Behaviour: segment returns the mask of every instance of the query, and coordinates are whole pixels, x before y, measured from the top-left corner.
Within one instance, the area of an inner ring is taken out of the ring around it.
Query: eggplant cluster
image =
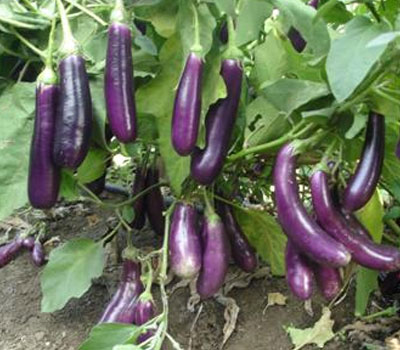
[[[234,216],[231,208],[223,203],[218,202],[217,211],[206,211],[205,216],[199,216],[195,208],[191,203],[179,202],[174,209],[169,240],[170,265],[173,272],[179,277],[186,279],[191,279],[197,276],[197,291],[201,298],[207,298],[213,296],[221,287],[225,279],[231,255],[237,265],[246,272],[253,272],[257,265],[256,254],[243,233]]]
[[[340,276],[337,269],[346,265],[352,260],[362,266],[380,271],[395,271],[400,269],[400,251],[395,247],[374,243],[367,230],[352,213],[365,205],[373,195],[379,179],[383,164],[384,146],[384,117],[372,111],[369,116],[365,141],[361,157],[355,172],[351,177],[344,191],[342,200],[338,203],[334,200],[329,183],[329,176],[326,170],[318,169],[310,176],[312,202],[316,221],[309,214],[300,199],[296,177],[296,166],[297,152],[295,143],[290,143],[283,146],[279,152],[276,161],[273,174],[274,180],[276,205],[279,221],[288,238],[286,257],[287,281],[293,293],[301,299],[308,299],[311,295],[312,275],[314,275],[323,294],[328,299],[333,298],[340,289]]]

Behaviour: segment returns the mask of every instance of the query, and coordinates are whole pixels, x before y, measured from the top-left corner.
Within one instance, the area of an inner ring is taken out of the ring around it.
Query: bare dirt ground
[[[95,282],[89,291],[80,299],[71,300],[63,310],[50,314],[40,314],[40,304],[41,296],[39,280],[40,270],[32,265],[27,253],[23,253],[16,260],[0,270],[0,350],[76,350],[96,323],[118,280],[119,274],[118,268],[110,258],[104,276]],[[252,281],[248,288],[234,289],[227,296],[235,299],[240,309],[235,330],[225,345],[224,350],[286,350],[293,349],[284,327],[291,325],[302,328],[310,327],[319,319],[324,301],[318,296],[314,297],[313,304],[314,316],[308,315],[304,309],[304,304],[296,300],[290,295],[284,279],[269,276]],[[220,348],[223,339],[224,317],[224,306],[214,300],[204,301],[202,310],[194,324],[199,304],[194,312],[187,310],[187,302],[190,295],[188,288],[182,288],[175,291],[170,298],[170,332],[185,350],[215,350]],[[334,331],[342,330],[345,325],[354,324],[354,329],[337,337],[325,346],[325,350],[352,349],[383,349],[384,339],[400,328],[399,318],[379,319],[368,325],[356,323],[353,316],[354,300],[354,293],[350,292],[343,302],[333,308],[332,314],[335,321]],[[79,236],[100,237],[105,231],[106,213],[100,213],[89,207],[79,209],[67,208],[50,225],[51,233],[62,241]],[[286,306],[272,306],[263,312],[267,303],[267,294],[277,291],[288,297]],[[306,350],[317,348],[309,345]],[[157,297],[157,286],[154,291]],[[152,233],[148,231],[148,235],[152,237]]]

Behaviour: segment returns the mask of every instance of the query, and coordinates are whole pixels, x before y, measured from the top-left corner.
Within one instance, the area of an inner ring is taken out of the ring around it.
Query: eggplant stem
[[[27,39],[18,32],[15,28],[11,28],[11,30],[16,37],[25,45],[28,47],[39,56],[43,59],[47,58],[46,57],[45,52],[41,50],[38,48]]]
[[[67,13],[63,4],[61,0],[56,0],[59,14],[60,15],[63,32],[63,40],[60,48],[60,52],[65,55],[75,54],[78,50],[78,45],[72,33],[72,31],[68,20]]]
[[[86,14],[91,17],[101,25],[103,26],[107,26],[107,22],[106,22],[98,16],[93,12],[86,7],[81,5],[75,1],[71,0],[66,0],[69,4],[77,8]]]

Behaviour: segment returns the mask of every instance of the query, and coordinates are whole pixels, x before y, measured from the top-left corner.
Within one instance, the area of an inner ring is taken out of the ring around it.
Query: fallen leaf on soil
[[[309,299],[304,302],[304,308],[307,314],[311,317],[315,316],[314,315],[314,313],[312,305],[312,299]]]
[[[315,344],[321,348],[325,345],[325,343],[332,339],[334,336],[332,329],[334,322],[331,318],[331,312],[328,307],[324,307],[322,311],[322,315],[320,319],[315,323],[314,327],[310,328],[302,329],[298,329],[293,327],[289,327],[285,330],[289,333],[292,342],[295,347],[293,350],[298,350],[306,345],[311,344]]]
[[[276,293],[268,293],[268,302],[266,308],[266,309],[271,306],[277,305],[282,306],[286,305],[286,303],[287,297],[282,294],[278,292],[274,292]]]
[[[223,330],[224,337],[220,348],[222,348],[232,334],[236,327],[237,320],[240,309],[235,300],[235,299],[223,296],[224,295],[218,295],[216,299],[221,304],[225,306],[224,314],[225,322]]]
[[[95,214],[87,216],[87,219],[89,227],[95,226],[100,220],[100,218]]]

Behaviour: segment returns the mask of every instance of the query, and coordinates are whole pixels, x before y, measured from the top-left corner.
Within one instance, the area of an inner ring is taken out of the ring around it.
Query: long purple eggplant
[[[223,222],[216,213],[206,213],[204,221],[203,234],[204,253],[203,253],[201,270],[197,280],[197,291],[202,299],[208,298],[212,296],[222,287],[228,270],[230,255],[230,246]]]
[[[85,66],[85,61],[81,55],[73,54],[62,59],[59,65],[60,87],[59,101],[58,105],[55,130],[53,159],[56,164],[61,167],[76,169],[82,163],[88,152],[92,127],[92,105],[88,78]]]
[[[311,298],[312,292],[313,272],[307,259],[302,256],[299,251],[289,239],[286,245],[285,257],[286,269],[286,280],[289,287],[292,293],[298,298],[302,300],[307,300]]]
[[[125,260],[123,264],[123,270],[121,280],[117,290],[108,304],[100,319],[99,323],[125,323],[132,324],[135,316],[135,305],[139,296],[143,291],[143,285],[140,279],[141,271],[140,263],[130,260]]]
[[[362,153],[360,160],[355,172],[349,181],[344,192],[342,205],[345,210],[352,211],[356,211],[365,205],[372,196],[379,180],[382,169],[384,156],[385,132],[385,121],[383,116],[374,112],[370,112],[367,127],[366,135]]]
[[[334,267],[340,267],[348,264],[351,258],[350,254],[344,246],[331,237],[319,226],[315,222],[308,214],[304,206],[299,197],[298,186],[296,179],[296,151],[293,145],[290,143],[283,146],[279,151],[274,168],[273,175],[275,190],[275,196],[278,219],[284,231],[288,237],[301,251],[312,259],[320,263]]]
[[[137,200],[133,204],[134,214],[135,216],[133,222],[131,223],[131,227],[138,230],[142,229],[145,223],[144,195]],[[146,185],[146,179],[147,169],[144,165],[143,167],[137,167],[135,177],[132,189],[132,197],[138,194],[144,190]]]
[[[350,252],[354,261],[361,265],[372,269],[390,271],[400,269],[400,250],[392,246],[380,245],[375,243],[369,239],[366,233],[358,233],[352,230],[352,226],[356,224],[353,221],[350,225],[336,208],[332,200],[328,182],[328,176],[324,171],[318,170],[311,176],[311,186],[313,206],[318,220],[324,229],[333,237],[344,245]]]
[[[305,48],[307,44],[307,43],[303,37],[298,31],[298,30],[291,26],[288,33],[288,37],[296,51],[298,52],[302,52]],[[319,0],[312,0],[308,2],[308,5],[316,9],[318,9],[317,8],[319,4]]]
[[[317,264],[313,264],[314,276],[317,283],[319,289],[321,293],[326,300],[331,300],[339,293],[341,288],[342,282],[339,270],[335,268],[330,267]]]
[[[11,262],[19,251],[21,250],[22,246],[22,240],[18,238],[16,238],[16,239],[5,245],[0,247],[0,268],[4,267],[6,265]]]
[[[178,154],[184,156],[189,155],[194,149],[196,145],[199,127],[201,108],[201,92],[203,68],[203,63],[202,58],[195,53],[190,53],[186,61],[185,67],[180,80],[175,98],[172,120],[171,135],[173,147]]]
[[[144,202],[145,211],[147,215],[151,227],[158,235],[162,236],[164,233],[165,219],[163,215],[164,207],[163,197],[161,192],[160,187],[156,187],[145,195]],[[146,188],[156,184],[159,182],[159,172],[155,167],[151,167],[148,171],[146,178]]]
[[[60,183],[60,168],[54,164],[52,157],[54,142],[54,138],[56,114],[57,101],[59,89],[55,83],[49,84],[45,84],[40,82],[36,89],[36,104],[35,123],[30,152],[30,159],[28,179],[28,195],[30,203],[33,207],[43,209],[50,208],[56,203],[59,191]]]
[[[241,91],[242,77],[243,73],[240,61],[233,59],[225,59],[222,63],[221,74],[227,87],[227,97],[219,100],[209,108],[206,118],[206,147],[202,150],[197,148],[192,155],[191,164],[191,176],[199,183],[204,185],[212,183],[218,175],[222,169],[225,158],[229,149],[229,143],[235,122],[238,109]]]
[[[254,250],[250,244],[247,238],[242,231],[241,228],[235,218],[231,207],[221,202],[218,202],[217,207],[217,211],[221,218],[225,226],[226,231],[230,241],[231,250],[233,259],[237,265],[239,267],[246,272],[252,272],[256,269],[257,265],[257,257]]]
[[[173,272],[179,277],[188,279],[192,278],[200,271],[202,255],[201,242],[197,224],[197,213],[195,207],[190,204],[181,202],[176,205],[173,215],[171,225],[171,229],[169,239],[169,247],[170,265]]]
[[[132,55],[132,43],[131,30],[125,22],[123,5],[123,1],[117,1],[115,8],[111,14],[111,18],[112,22],[108,31],[108,44],[106,60],[104,87],[108,121],[112,132],[120,142],[126,143],[134,141],[136,137],[136,112],[134,96],[134,85]]]

